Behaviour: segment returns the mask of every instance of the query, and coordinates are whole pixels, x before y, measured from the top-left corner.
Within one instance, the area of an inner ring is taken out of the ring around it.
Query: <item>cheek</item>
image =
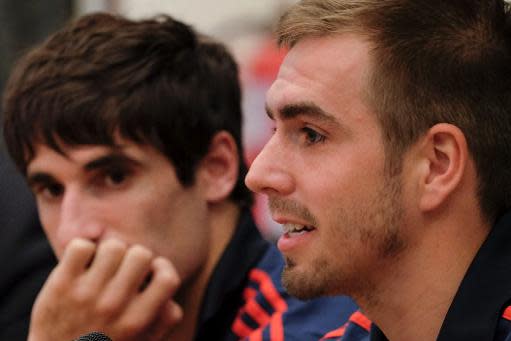
[[[309,186],[304,188],[304,192],[301,198],[306,198],[304,203],[318,219],[320,224],[333,225],[344,225],[342,221],[346,219],[353,220],[358,220],[363,218],[365,207],[374,202],[378,189],[381,185],[382,178],[374,173],[358,172],[329,172],[325,174],[317,174],[315,181],[311,182]]]
[[[319,221],[319,233],[326,250],[322,251],[337,257],[340,253],[349,257],[353,256],[366,248],[365,244],[371,235],[373,235],[381,222],[380,216],[385,214],[383,204],[380,196],[384,179],[374,173],[369,176],[362,174],[361,176],[341,177],[342,181],[325,183],[321,186],[315,186],[316,199],[310,202],[309,208]]]
[[[171,260],[181,277],[186,278],[202,264],[207,256],[209,239],[209,232],[206,217],[207,206],[200,199],[189,193],[185,192],[152,195],[143,200],[139,200],[134,210],[136,214],[123,217],[130,228],[130,238],[144,244],[158,254]]]
[[[306,161],[302,159],[302,170],[296,175],[300,176],[301,184],[296,187],[303,187],[310,193],[314,193],[314,202],[322,202],[321,206],[342,205],[347,209],[350,205],[357,206],[362,201],[373,196],[375,187],[380,186],[384,176],[384,157],[381,148],[355,144],[355,142],[346,142],[348,143],[330,146],[324,151],[312,154]]]
[[[111,215],[111,221],[109,225],[113,227],[119,233],[124,234],[134,242],[146,244],[150,240],[152,245],[145,245],[154,249],[159,244],[153,245],[159,240],[161,244],[168,239],[169,227],[172,223],[172,218],[174,209],[168,203],[161,200],[147,198],[147,201],[140,197],[130,203],[130,205],[122,205],[123,209],[117,211],[115,215]],[[153,251],[159,251],[157,248]]]
[[[58,211],[54,206],[53,208],[47,205],[42,205],[37,202],[38,214],[41,225],[48,240],[54,252],[59,260],[64,251],[65,246],[58,242],[58,237],[59,215]]]
[[[53,251],[58,259],[60,260],[62,255],[63,255],[66,245],[59,243],[57,236],[57,233],[56,229],[44,227],[46,225],[43,225],[43,230],[44,230],[46,236],[51,246]],[[43,224],[45,223],[40,222]]]

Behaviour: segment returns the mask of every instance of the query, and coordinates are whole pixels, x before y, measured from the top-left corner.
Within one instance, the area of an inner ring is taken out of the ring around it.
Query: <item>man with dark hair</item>
[[[283,15],[278,26],[278,41],[290,50],[267,96],[267,111],[276,128],[273,136],[253,163],[246,179],[247,187],[268,196],[273,218],[284,225],[285,232],[277,244],[287,259],[282,281],[290,293],[303,299],[332,294],[350,294],[373,322],[371,340],[509,340],[511,336],[511,284],[511,214],[511,16],[508,4],[501,0],[302,0]],[[331,334],[335,339],[344,333],[343,340],[356,340],[364,336],[363,327],[369,329],[370,321],[356,314],[363,322]]]
[[[4,131],[7,148],[35,195],[41,222],[59,261],[40,293],[33,308],[29,340],[69,340],[91,331],[104,332],[114,340],[231,340],[247,338],[258,340],[315,339],[347,318],[354,308],[349,298],[341,297],[302,302],[283,293],[279,278],[283,263],[277,250],[261,238],[248,212],[252,199],[243,182],[246,170],[242,155],[240,93],[237,65],[222,45],[194,32],[189,26],[165,16],[137,22],[105,14],[96,14],[82,17],[51,36],[21,59],[13,70],[4,95]]]

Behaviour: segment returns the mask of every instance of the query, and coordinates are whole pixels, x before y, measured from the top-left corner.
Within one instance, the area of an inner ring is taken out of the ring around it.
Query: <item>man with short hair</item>
[[[368,318],[374,321],[370,340],[509,340],[511,333],[510,313],[511,223],[511,175],[511,17],[508,4],[501,0],[427,0],[302,0],[281,17],[278,27],[278,41],[290,50],[267,96],[267,111],[275,126],[275,133],[253,163],[245,181],[250,189],[268,196],[273,218],[284,226],[285,232],[277,244],[287,260],[282,282],[291,294],[307,299],[323,295],[344,294],[352,296]],[[331,336],[348,340],[365,338],[371,322],[357,312],[358,325],[351,324]]]
[[[276,250],[259,235],[249,212],[252,197],[243,182],[246,171],[242,153],[240,93],[237,66],[223,45],[197,33],[187,25],[164,16],[149,20],[134,21],[106,14],[93,14],[68,24],[22,58],[13,71],[4,96],[4,130],[8,150],[34,192],[41,222],[59,261],[39,295],[32,312],[29,340],[70,340],[92,331],[103,332],[114,340],[234,340],[245,338],[271,340],[319,338],[347,318],[355,307],[346,297],[301,302],[284,293],[278,280],[284,263]]]

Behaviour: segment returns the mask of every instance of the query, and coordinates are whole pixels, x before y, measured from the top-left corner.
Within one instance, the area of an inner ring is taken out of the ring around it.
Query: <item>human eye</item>
[[[304,143],[307,145],[315,145],[313,144],[321,143],[325,141],[326,136],[320,133],[311,127],[306,126],[302,128],[301,127],[301,131],[304,139]]]
[[[91,178],[91,184],[99,190],[112,189],[119,189],[127,185],[130,178],[133,172],[129,168],[122,165],[110,165],[107,167],[103,167],[97,170],[96,174]]]
[[[104,184],[108,187],[120,187],[127,183],[128,179],[132,172],[125,168],[120,167],[117,167],[104,170],[102,175]]]
[[[32,190],[37,198],[41,198],[47,200],[55,200],[59,198],[63,195],[64,191],[64,187],[62,184],[55,182],[49,183],[42,183],[32,186]]]

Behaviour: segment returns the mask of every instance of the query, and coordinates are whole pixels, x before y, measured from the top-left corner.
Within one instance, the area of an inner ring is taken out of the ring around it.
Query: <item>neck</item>
[[[374,292],[356,299],[364,311],[382,330],[391,341],[410,340],[436,340],[444,319],[461,282],[473,259],[489,232],[490,228],[481,217],[466,211],[454,217],[448,214],[437,216],[432,219],[427,218],[413,225],[408,224],[407,228],[420,229],[420,237],[411,239],[408,246],[381,274],[380,278],[375,279]]]
[[[184,314],[181,323],[174,328],[168,338],[168,340],[192,340],[195,334],[203,297],[212,273],[231,238],[236,228],[240,213],[239,207],[229,201],[210,205],[210,247],[206,262],[200,272],[194,277],[184,284],[176,296],[176,299],[183,309]]]

